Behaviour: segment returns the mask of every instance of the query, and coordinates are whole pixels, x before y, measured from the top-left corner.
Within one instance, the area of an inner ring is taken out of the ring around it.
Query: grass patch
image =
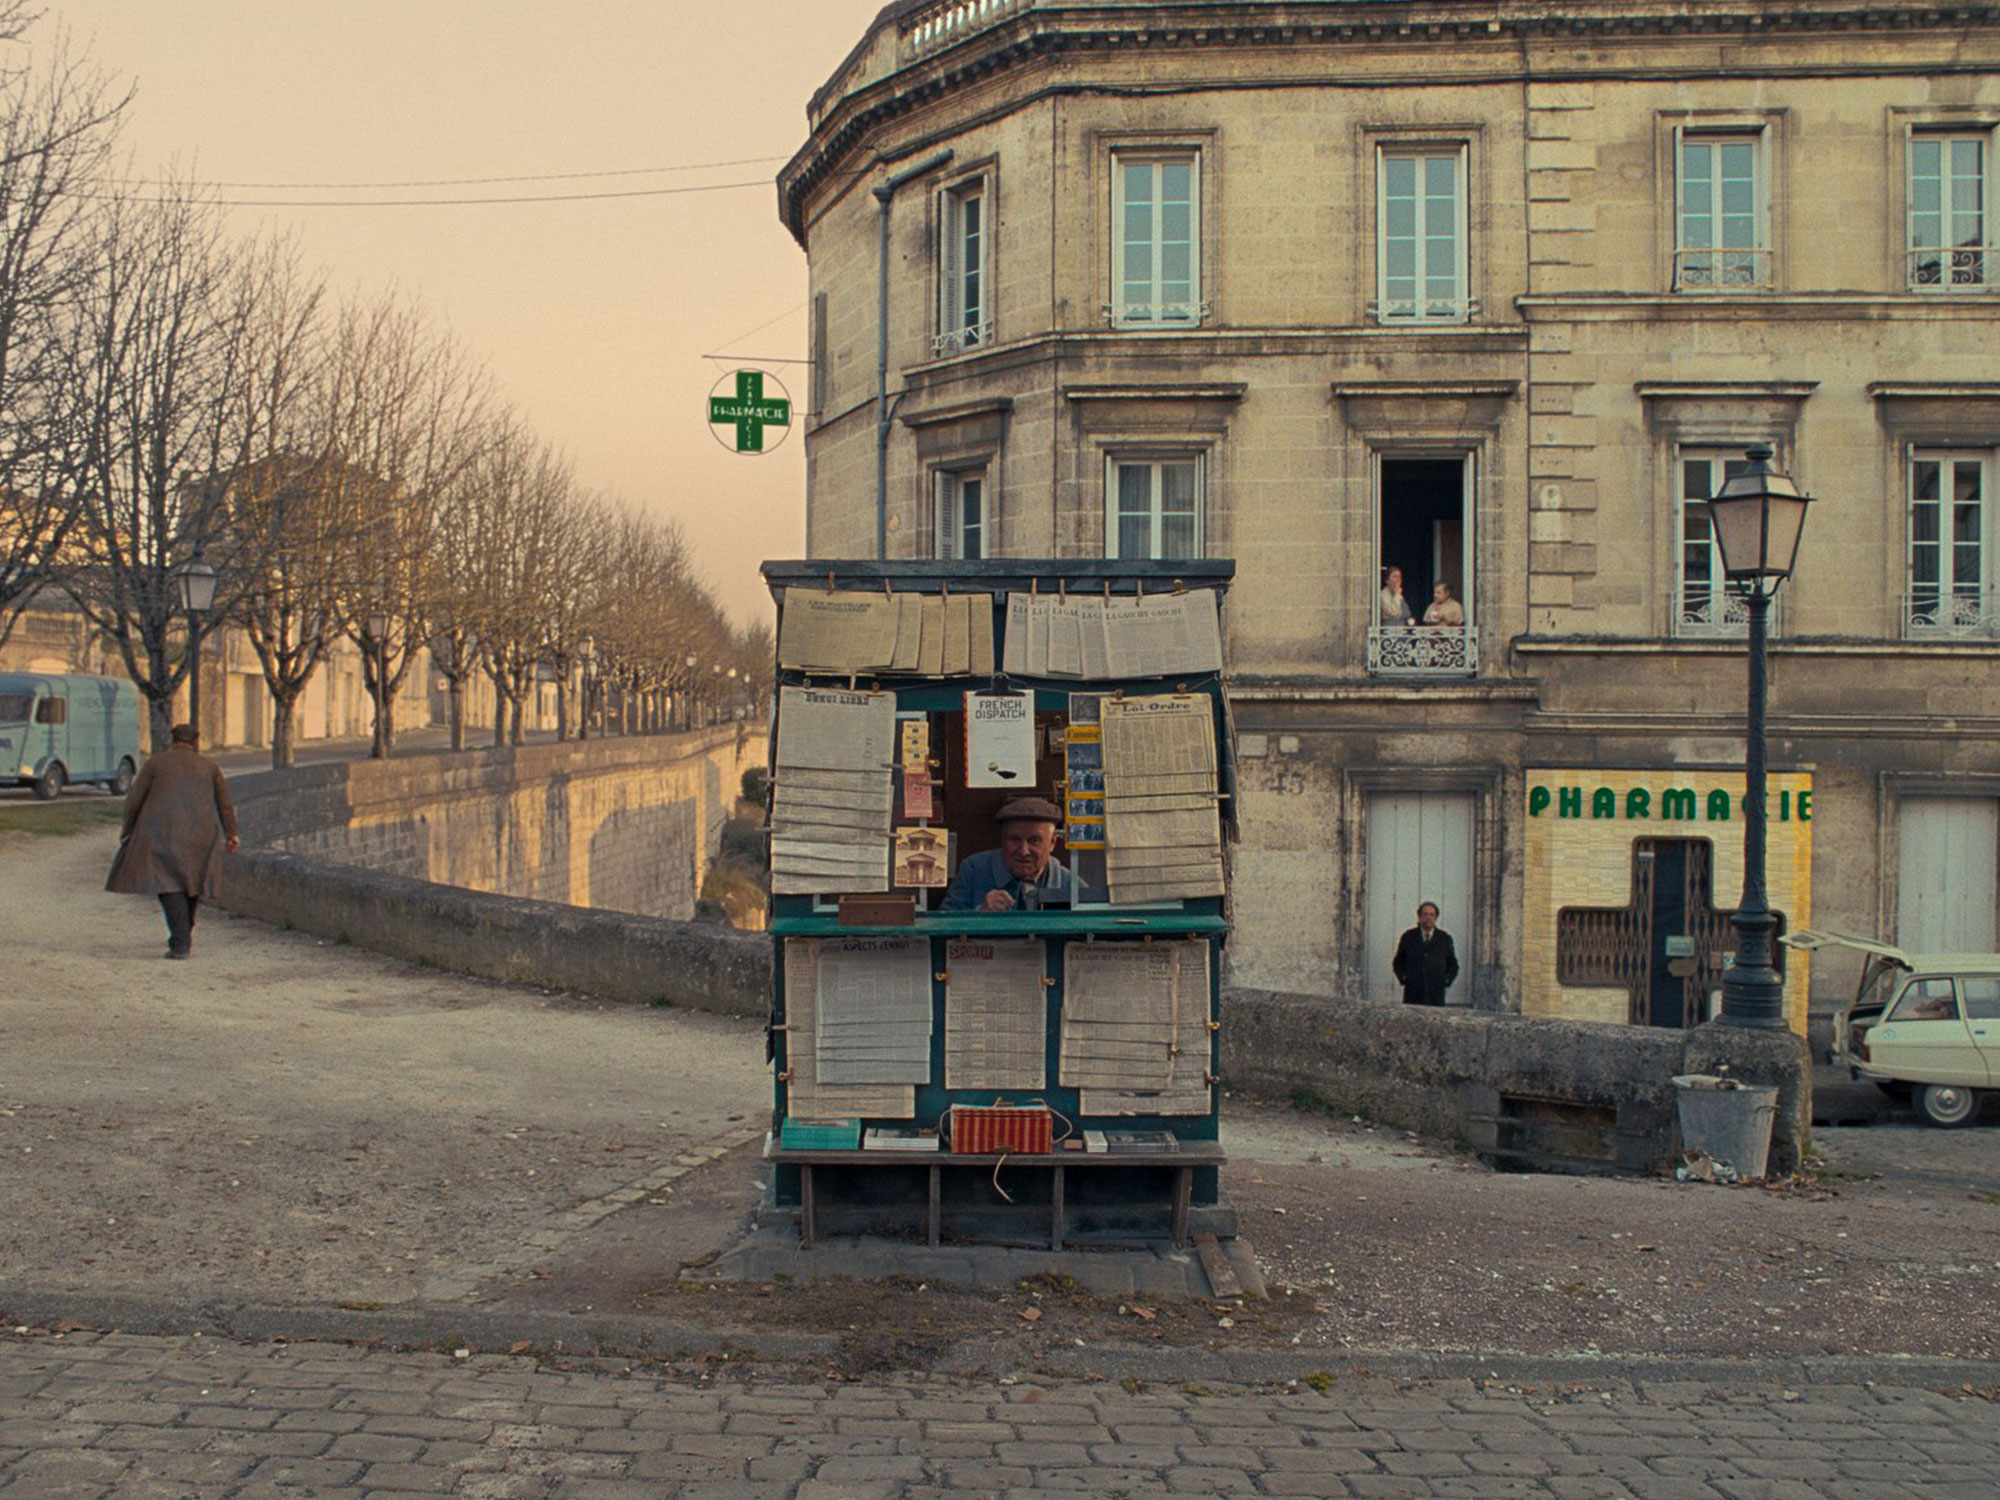
[[[49,802],[0,803],[0,831],[59,837],[118,825],[122,819],[123,799],[77,793]]]

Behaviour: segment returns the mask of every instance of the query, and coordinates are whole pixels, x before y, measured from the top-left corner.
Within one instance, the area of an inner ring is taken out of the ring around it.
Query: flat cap
[[[1055,804],[1045,799],[1034,797],[1014,799],[1002,806],[995,816],[995,822],[1000,823],[1019,820],[1044,822],[1060,825],[1063,820],[1063,813]]]

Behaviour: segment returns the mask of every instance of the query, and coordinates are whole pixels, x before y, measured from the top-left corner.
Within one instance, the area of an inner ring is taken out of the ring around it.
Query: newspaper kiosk
[[[768,821],[772,885],[774,1123],[768,1146],[776,1205],[797,1209],[804,1242],[823,1232],[922,1232],[930,1244],[953,1238],[1045,1243],[1234,1232],[1219,1180],[1217,1078],[1233,769],[1222,665],[1222,607],[1231,561],[769,561],[762,570],[778,604],[778,684]],[[1033,896],[1004,913],[942,909],[958,864],[998,843],[997,811],[1028,795],[1053,801],[1065,814],[1055,855],[1071,873],[1068,901]]]

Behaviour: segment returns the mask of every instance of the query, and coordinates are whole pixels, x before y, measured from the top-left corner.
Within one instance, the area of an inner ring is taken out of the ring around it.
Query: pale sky
[[[798,557],[804,544],[804,463],[799,429],[768,457],[738,457],[717,444],[706,422],[706,399],[719,377],[741,364],[807,356],[805,259],[777,219],[774,174],[805,139],[804,104],[861,36],[883,0],[400,0],[49,0],[30,40],[40,52],[63,26],[104,70],[137,86],[122,140],[141,174],[176,166],[198,180],[221,183],[352,184],[594,173],[735,162],[694,171],[403,189],[224,188],[219,197],[263,200],[525,196],[755,182],[750,188],[595,201],[419,207],[240,207],[229,210],[239,232],[297,224],[306,253],[339,289],[397,286],[415,295],[493,375],[539,436],[569,454],[582,484],[681,524],[704,580],[739,624],[770,617],[755,566],[766,557]],[[797,405],[807,390],[804,364],[771,364]]]

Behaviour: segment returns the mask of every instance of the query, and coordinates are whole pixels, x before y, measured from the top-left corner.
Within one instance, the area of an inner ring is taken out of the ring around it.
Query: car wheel
[[[59,796],[66,782],[66,774],[62,765],[52,761],[34,784],[35,795],[42,800],[53,800]]]
[[[1958,1128],[1970,1124],[1980,1111],[1980,1096],[1977,1090],[1961,1086],[1933,1084],[1922,1087],[1915,1095],[1916,1112],[1927,1124],[1942,1128]]]
[[[129,757],[121,760],[115,775],[108,788],[113,795],[122,797],[129,793],[136,774],[133,761]]]

